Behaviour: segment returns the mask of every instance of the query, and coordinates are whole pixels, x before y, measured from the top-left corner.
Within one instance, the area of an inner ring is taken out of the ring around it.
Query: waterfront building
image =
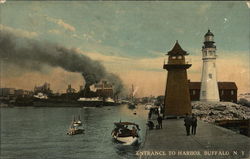
[[[219,93],[220,101],[225,101],[232,102],[236,103],[237,101],[237,90],[238,90],[237,86],[235,82],[218,82]],[[199,101],[200,95],[201,82],[189,82],[189,88],[191,101]]]
[[[75,89],[71,87],[71,84],[69,84],[67,90],[66,88],[66,93],[69,94],[75,93],[77,91]]]
[[[35,86],[34,88],[34,92],[35,94],[42,93],[47,95],[52,94],[52,90],[50,88],[50,84],[46,82],[41,86]]]
[[[0,96],[3,97],[13,96],[15,93],[15,88],[0,88]]]
[[[101,81],[101,82],[94,85],[95,88],[94,88],[96,92],[97,96],[102,97],[112,97],[113,99],[113,85],[104,80]]]
[[[15,92],[15,96],[18,97],[32,96],[33,94],[33,92],[28,90],[20,89],[16,89]]]

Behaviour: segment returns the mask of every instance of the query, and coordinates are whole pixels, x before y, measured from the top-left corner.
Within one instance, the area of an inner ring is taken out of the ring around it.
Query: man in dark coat
[[[191,122],[192,130],[192,135],[195,135],[196,134],[197,120],[196,116],[193,114],[192,115],[192,119],[191,117],[192,123]]]
[[[159,127],[161,130],[162,128],[162,121],[163,119],[159,114],[157,119]]]
[[[184,123],[186,124],[184,124],[186,128],[186,133],[188,137],[190,134],[190,127],[192,122],[190,117],[187,113],[186,116],[184,120]]]

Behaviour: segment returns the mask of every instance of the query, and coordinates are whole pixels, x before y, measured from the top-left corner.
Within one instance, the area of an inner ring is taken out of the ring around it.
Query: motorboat
[[[139,125],[131,122],[118,122],[114,123],[115,127],[111,133],[111,134],[113,138],[114,139],[120,143],[122,143],[124,145],[133,145],[137,143],[138,143],[139,136],[139,132],[140,130]]]

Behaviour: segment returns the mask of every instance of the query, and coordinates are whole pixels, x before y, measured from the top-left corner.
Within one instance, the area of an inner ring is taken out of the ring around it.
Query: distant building
[[[40,93],[47,94],[47,95],[52,93],[52,90],[50,88],[50,84],[46,82],[41,86],[35,86],[34,89],[34,93],[36,94]]]
[[[27,90],[20,89],[16,89],[18,90],[15,90],[15,96],[20,96],[18,97],[22,96],[21,97],[32,95],[32,92]]]
[[[13,96],[15,93],[15,88],[0,88],[0,96],[5,97]]]
[[[102,81],[99,83],[94,85],[94,89],[96,93],[97,96],[102,97],[113,97],[113,85],[109,83],[108,82],[103,80],[104,81]]]
[[[71,84],[69,84],[67,89],[66,92],[67,93],[75,93],[77,91],[75,89],[71,87]]]
[[[235,82],[218,82],[218,88],[220,101],[224,101],[235,102],[236,104],[237,100],[237,91],[238,89]],[[189,86],[190,96],[191,101],[198,101],[200,100],[200,96],[201,82],[189,82]]]
[[[80,92],[84,90],[84,87],[81,85],[80,84],[79,91]]]

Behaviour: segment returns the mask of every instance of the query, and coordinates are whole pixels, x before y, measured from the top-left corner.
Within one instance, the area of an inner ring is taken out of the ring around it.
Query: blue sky
[[[237,59],[246,65],[239,64],[242,68],[246,67],[249,71],[250,25],[250,10],[245,1],[237,2],[214,2],[210,1],[194,2],[190,1],[186,2],[178,2],[168,1],[152,2],[148,1],[142,2],[135,2],[124,1],[116,2],[108,1],[104,2],[62,1],[45,2],[39,1],[8,1],[0,6],[0,21],[2,28],[11,30],[24,36],[29,36],[35,39],[52,42],[79,49],[85,54],[95,59],[101,60],[108,69],[123,76],[132,71],[126,72],[125,68],[135,62],[140,62],[130,69],[145,71],[140,73],[152,74],[158,71],[166,72],[156,65],[148,66],[144,67],[143,60],[147,59],[153,63],[151,60],[162,58],[166,52],[172,48],[176,40],[178,40],[183,49],[189,52],[193,59],[200,59],[203,37],[209,28],[215,35],[215,39],[218,50],[217,51],[219,58],[226,63],[227,59]],[[190,70],[191,78],[193,73],[194,80],[199,80],[200,68],[200,63],[196,69]],[[111,56],[115,59],[130,60],[130,62],[121,64],[123,68],[114,64],[115,61],[103,59],[112,59]],[[132,74],[122,78],[127,82],[127,86],[132,83],[140,83],[133,80]],[[249,72],[244,74],[244,78],[249,79]],[[220,80],[230,80],[230,76],[224,77]],[[156,94],[161,94],[163,89],[159,89]],[[164,88],[165,81],[160,87],[158,88]],[[249,86],[245,80],[244,87]],[[121,68],[127,73],[121,73]],[[161,78],[163,82],[166,77]],[[132,80],[129,83],[128,78]]]

